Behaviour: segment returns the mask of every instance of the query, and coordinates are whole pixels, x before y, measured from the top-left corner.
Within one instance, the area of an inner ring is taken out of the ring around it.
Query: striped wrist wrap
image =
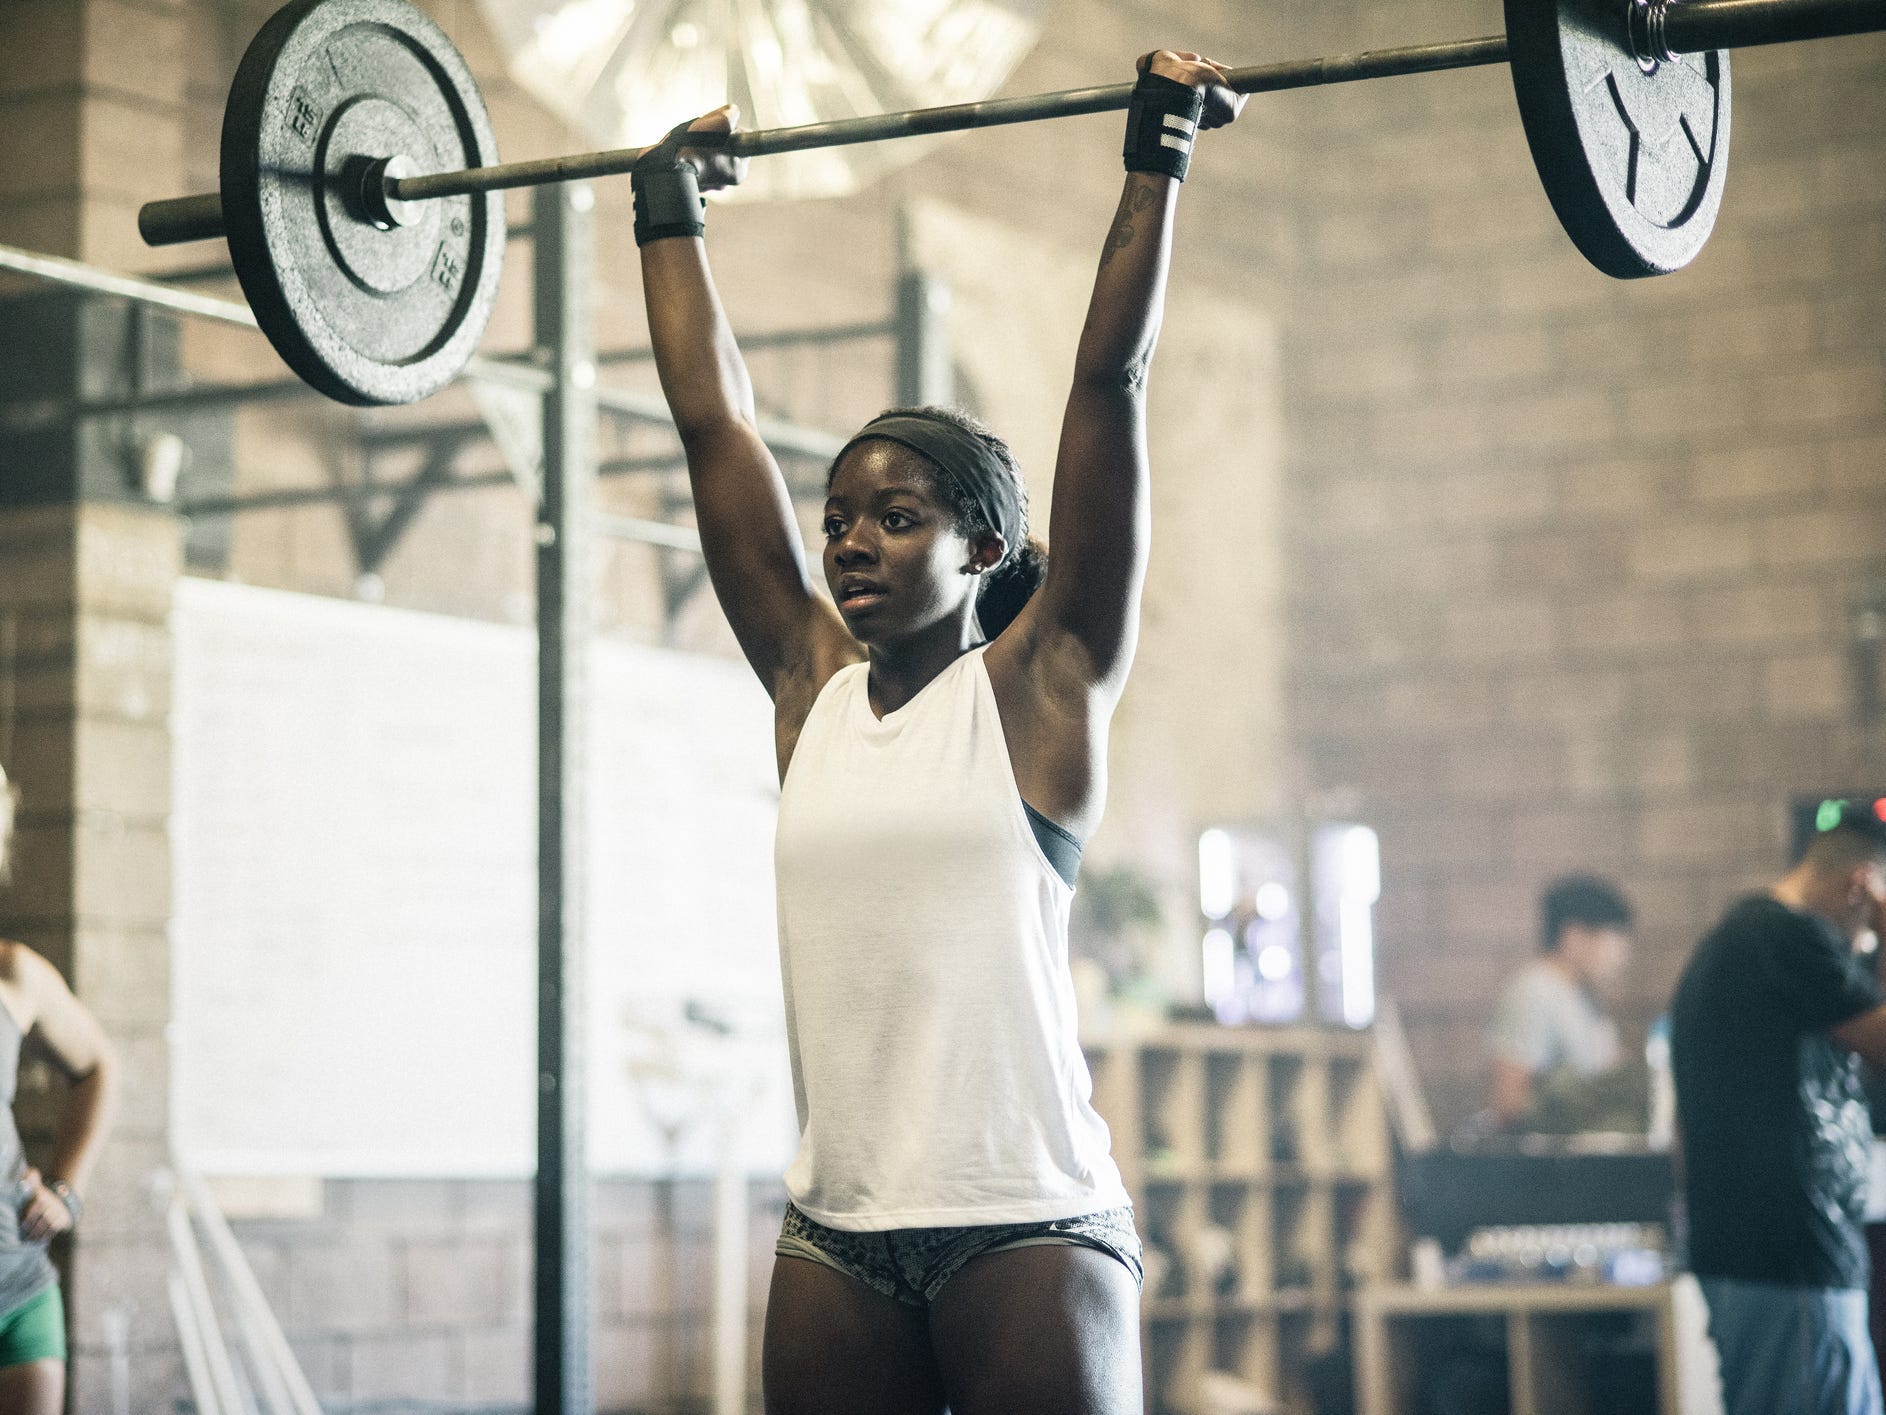
[[[1186,176],[1204,102],[1202,93],[1192,87],[1147,71],[1140,74],[1129,105],[1123,154],[1126,171],[1164,174],[1182,182]]]

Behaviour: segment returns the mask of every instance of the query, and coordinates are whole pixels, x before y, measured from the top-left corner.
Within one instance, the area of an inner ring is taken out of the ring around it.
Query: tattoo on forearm
[[[1109,263],[1115,254],[1133,244],[1137,235],[1134,220],[1160,199],[1150,182],[1133,183],[1122,197],[1116,217],[1104,244],[1100,263],[1103,268]]]

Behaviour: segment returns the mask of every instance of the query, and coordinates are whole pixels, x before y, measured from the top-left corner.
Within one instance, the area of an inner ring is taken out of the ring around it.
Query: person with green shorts
[[[108,1130],[116,1089],[116,1065],[112,1048],[95,1018],[74,996],[57,969],[23,944],[0,939],[0,1415],[60,1415],[65,1403],[66,1361],[65,1319],[57,1272],[46,1253],[51,1239],[73,1228],[83,1210],[79,1197]],[[28,1033],[36,1033],[45,1050],[70,1078],[44,1175],[26,1161],[13,1113],[21,1046]],[[0,764],[0,883],[11,877],[13,824],[18,795]]]

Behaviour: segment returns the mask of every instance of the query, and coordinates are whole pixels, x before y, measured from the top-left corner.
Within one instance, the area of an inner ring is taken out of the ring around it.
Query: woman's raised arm
[[[777,698],[781,676],[810,663],[820,640],[846,634],[836,611],[815,593],[808,577],[800,532],[786,483],[757,429],[750,381],[710,275],[693,184],[709,190],[737,182],[744,167],[709,145],[686,145],[686,135],[730,132],[738,113],[729,106],[695,121],[685,134],[677,129],[636,171],[637,230],[651,339],[660,381],[684,447],[709,576],[742,650],[769,693]]]
[[[1198,130],[1233,122],[1245,100],[1222,85],[1222,67],[1195,54],[1162,50],[1143,57],[1128,126],[1126,178],[1117,212],[1104,244],[1077,358],[1057,456],[1049,530],[1050,560],[1046,579],[1027,611],[1038,650],[1066,646],[1075,653],[1051,653],[1052,662],[1075,665],[1085,683],[1066,685],[1117,696],[1132,658],[1149,536],[1148,459],[1144,421],[1145,391],[1162,315],[1178,193]]]

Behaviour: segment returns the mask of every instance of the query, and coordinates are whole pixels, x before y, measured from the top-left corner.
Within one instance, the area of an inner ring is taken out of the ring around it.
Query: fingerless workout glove
[[[1131,96],[1123,155],[1126,171],[1163,174],[1184,181],[1204,104],[1203,96],[1196,88],[1148,71],[1141,72]]]
[[[727,141],[724,133],[690,133],[684,121],[638,159],[630,172],[634,211],[634,237],[638,247],[665,238],[702,236],[705,229],[705,206],[699,191],[697,168],[679,154],[684,146],[711,147]]]

